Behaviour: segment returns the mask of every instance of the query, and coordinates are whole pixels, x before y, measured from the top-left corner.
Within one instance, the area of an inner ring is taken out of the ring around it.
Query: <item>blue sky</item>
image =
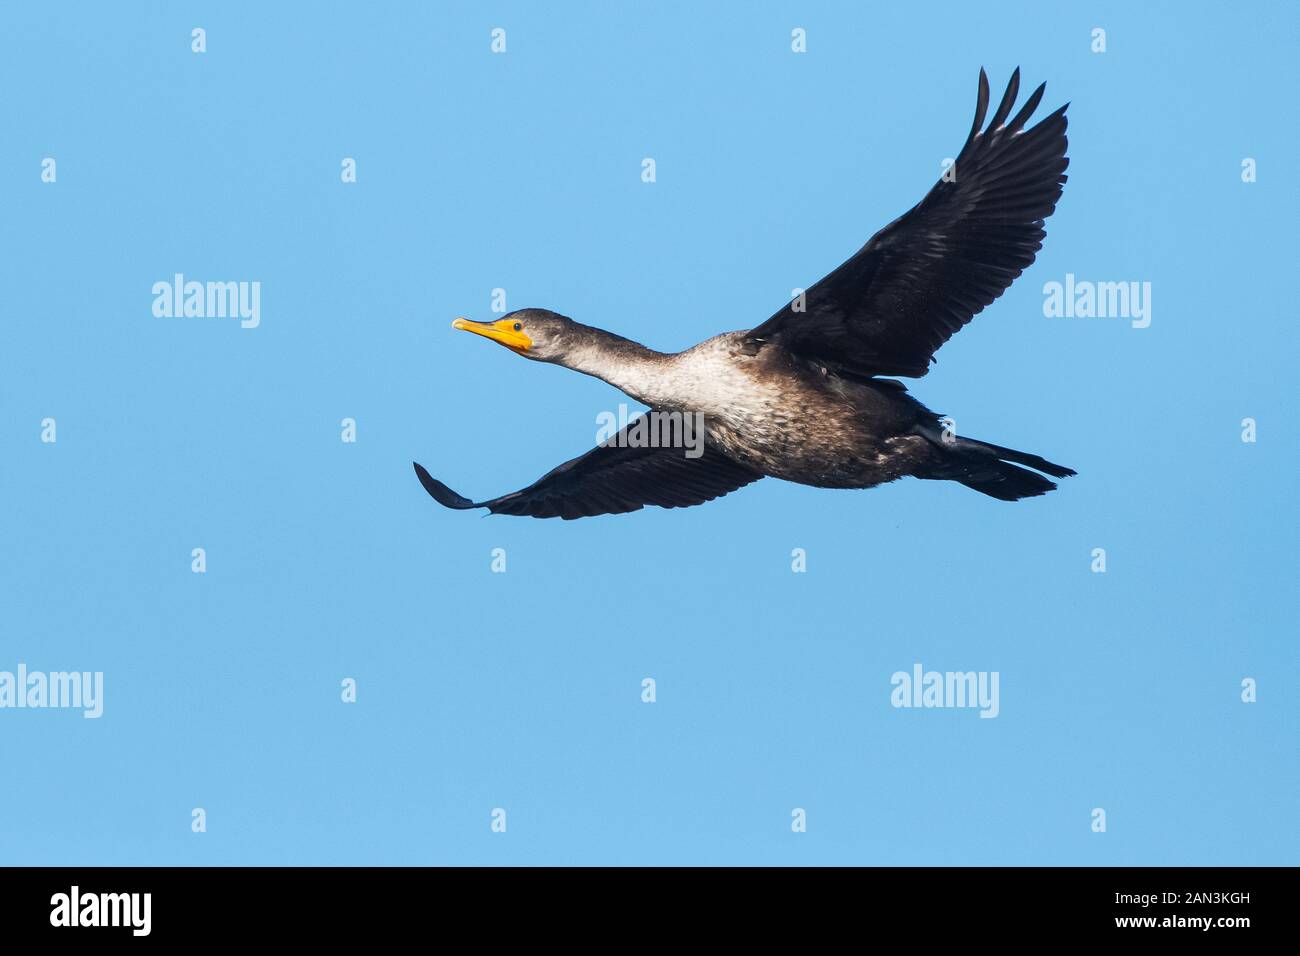
[[[0,310],[0,433],[8,507],[0,511],[0,670],[103,671],[105,713],[0,708],[0,864],[1280,864],[1297,862],[1297,660],[1294,624],[1296,317],[1297,12],[1285,2],[1190,10],[1181,4],[672,4],[636,17],[603,4],[181,5],[157,2],[124,14],[90,4],[6,4],[0,38],[5,294]],[[1070,100],[1070,178],[1036,265],[950,344],[912,392],[968,434],[1045,455],[1081,472],[1050,496],[1007,505],[953,484],[907,480],[867,492],[825,491],[767,480],[704,507],[562,523],[449,513],[426,497],[410,470],[414,458],[462,493],[482,498],[518,488],[594,443],[597,415],[626,399],[597,380],[519,359],[448,327],[453,316],[489,319],[492,289],[670,351],[762,320],[920,198],[968,132],[980,65],[999,93],[1013,67],[1048,85],[1042,112]],[[891,674],[914,666],[1000,674],[1000,715],[890,707]],[[154,317],[151,287],[173,277],[261,282],[261,322]],[[1151,323],[1043,316],[1044,283],[1085,280],[1151,282]],[[793,28],[807,30],[807,53],[790,52]],[[357,183],[340,182],[343,158],[356,159]],[[491,573],[492,549],[506,549],[507,573]],[[1107,573],[1090,571],[1093,548],[1107,550]],[[357,442],[340,441],[341,419],[357,421]],[[791,573],[793,548],[806,549],[807,573]],[[206,29],[207,52],[191,52],[192,28]],[[642,158],[656,159],[657,182],[641,182]],[[357,702],[340,701],[342,679],[356,679]],[[1093,27],[1106,29],[1107,52],[1091,52]],[[206,549],[207,572],[191,573],[193,548]],[[489,50],[494,27],[506,29],[506,53]],[[1241,701],[1243,678],[1257,681],[1258,702]]]

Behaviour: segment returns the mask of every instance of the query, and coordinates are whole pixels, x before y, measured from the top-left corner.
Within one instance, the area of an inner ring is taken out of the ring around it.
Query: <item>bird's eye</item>
[[[513,326],[514,331],[518,332],[522,330],[522,323],[516,322]]]

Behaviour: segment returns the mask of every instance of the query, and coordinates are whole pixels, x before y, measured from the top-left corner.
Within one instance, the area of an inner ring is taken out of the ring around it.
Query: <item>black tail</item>
[[[1057,488],[1056,483],[1033,471],[999,460],[979,468],[964,476],[953,478],[967,487],[1003,501],[1013,501],[1044,494]]]
[[[1075,476],[1075,470],[1050,462],[1039,456],[972,439],[955,437],[943,441],[942,436],[936,445],[946,453],[940,465],[922,477],[955,481],[998,500],[1013,501],[1044,494],[1058,486],[1037,472],[1042,472],[1057,478]]]

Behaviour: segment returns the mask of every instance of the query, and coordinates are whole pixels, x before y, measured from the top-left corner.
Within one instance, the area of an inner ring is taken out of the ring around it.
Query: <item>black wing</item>
[[[988,79],[981,68],[976,115],[970,134],[948,174],[953,181],[940,180],[919,204],[880,231],[856,254],[805,292],[805,311],[795,312],[793,302],[750,333],[752,339],[777,342],[788,349],[850,373],[865,375],[923,376],[939,347],[1002,293],[1033,262],[1045,236],[1044,220],[1053,212],[1066,180],[1066,104],[1029,130],[1023,128],[1042,97],[1046,84],[1039,86],[1012,120],[1006,122],[1019,90],[1019,68],[1015,72],[987,130],[981,132],[989,101]]]
[[[704,441],[700,457],[689,458],[685,447],[626,447],[627,433],[636,426],[635,420],[608,442],[557,467],[536,482],[521,490],[483,502],[471,502],[432,477],[419,463],[413,465],[424,489],[443,506],[456,509],[487,507],[492,513],[545,518],[560,516],[565,519],[631,512],[650,504],[668,508],[693,506],[715,499],[763,477],[760,473],[745,467]]]

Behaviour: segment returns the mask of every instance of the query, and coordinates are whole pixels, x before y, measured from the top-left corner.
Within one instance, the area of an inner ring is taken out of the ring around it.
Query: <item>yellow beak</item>
[[[494,322],[475,322],[462,318],[457,318],[452,324],[453,328],[472,332],[497,342],[519,353],[526,351],[532,344],[532,340],[520,330],[516,330],[514,320],[504,319]]]

